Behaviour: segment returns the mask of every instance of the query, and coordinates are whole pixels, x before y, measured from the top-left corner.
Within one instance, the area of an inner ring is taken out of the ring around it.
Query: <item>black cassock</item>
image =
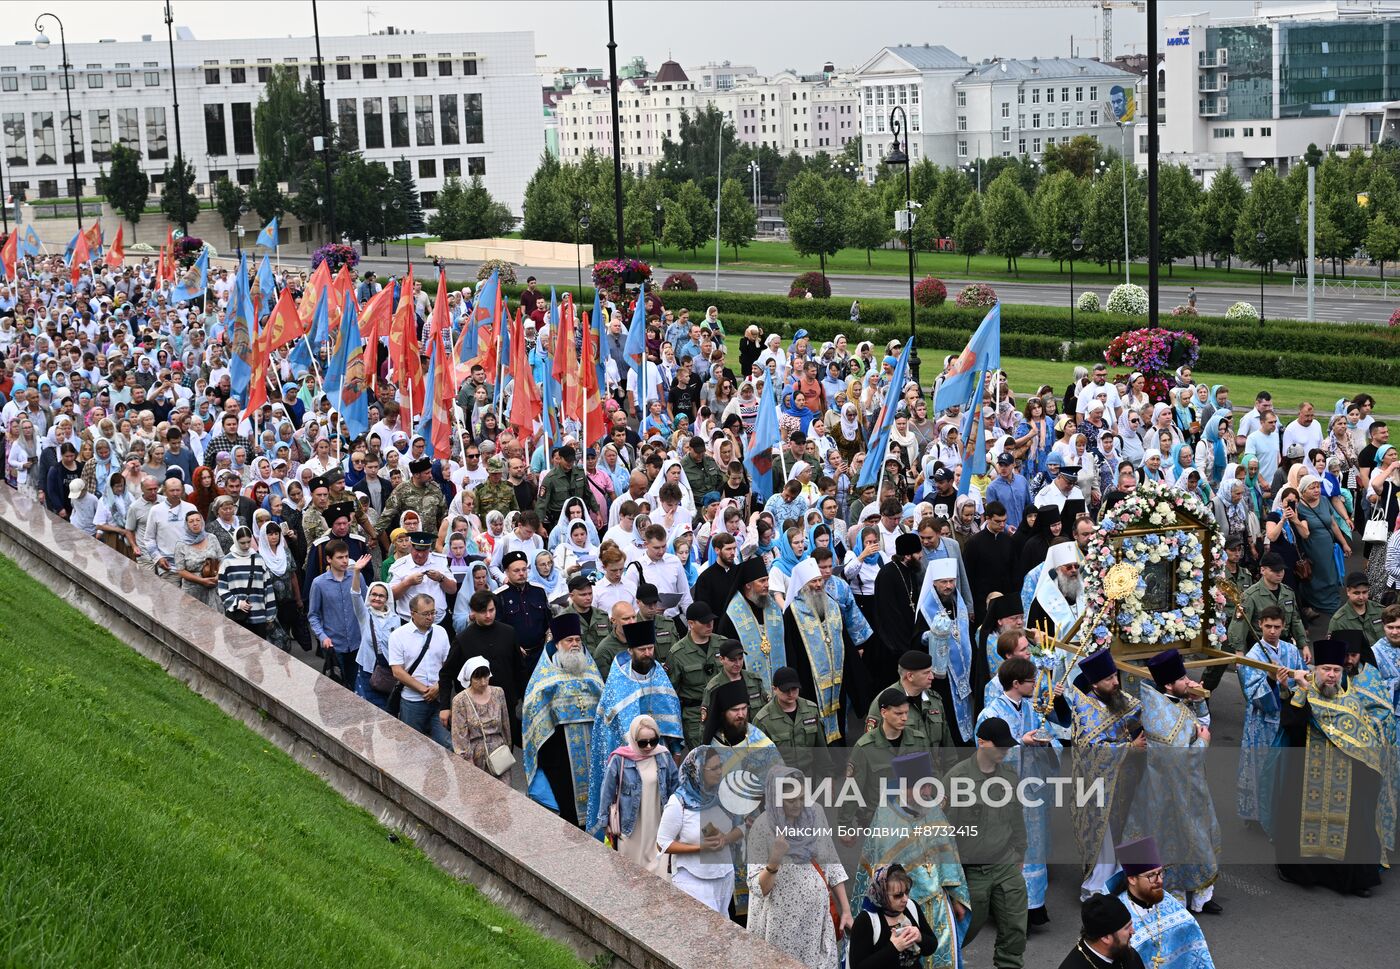
[[[883,566],[876,576],[873,600],[875,614],[879,617],[876,637],[865,647],[864,662],[876,689],[898,680],[898,658],[908,650],[928,651],[922,641],[922,634],[928,627],[915,608],[922,578],[919,568],[909,568],[892,561]]]
[[[562,724],[541,747],[538,753],[539,768],[544,774],[559,807],[558,813],[560,818],[572,824],[578,824],[572,769],[564,730]]]
[[[971,626],[980,626],[986,614],[986,601],[991,592],[1000,592],[1005,595],[1019,595],[1020,587],[1015,575],[1018,556],[1013,537],[1004,531],[998,534],[983,529],[972,536],[963,546],[962,555],[973,596]]]
[[[738,583],[738,565],[724,569],[716,561],[700,573],[692,589],[693,601],[706,603],[717,617],[723,617],[728,604],[735,593]]]
[[[844,622],[842,640],[837,646],[841,652],[841,688],[837,722],[842,734],[841,739],[832,742],[831,746],[850,746],[864,730],[864,713],[870,702],[868,675],[859,655],[844,632]],[[796,672],[800,679],[799,694],[820,706],[810,661],[803,638],[790,608],[784,610],[784,642],[787,665]],[[827,609],[839,611],[839,605],[833,600],[829,600]],[[856,715],[856,725],[852,726],[849,717],[853,710]],[[865,645],[867,649],[877,645],[873,640]]]
[[[1064,959],[1059,965],[1058,969],[1144,969],[1144,964],[1140,955],[1130,945],[1125,952],[1110,962],[1105,961],[1095,953],[1091,954],[1085,952],[1086,945],[1081,941]]]

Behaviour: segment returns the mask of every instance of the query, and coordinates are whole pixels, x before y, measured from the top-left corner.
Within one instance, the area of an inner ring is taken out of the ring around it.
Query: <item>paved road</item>
[[[1330,295],[1316,300],[1317,320],[1327,322],[1386,322],[1395,307],[1393,302],[1370,298],[1354,298]],[[906,299],[909,286],[905,277],[831,274],[832,290],[843,299],[856,297]],[[1069,283],[1025,283],[994,281],[993,285],[1004,300],[1011,303],[1067,306],[1069,302]],[[785,294],[792,278],[787,274],[728,270],[720,268],[719,287],[725,291],[766,294]],[[1260,288],[1243,283],[1237,287],[1199,287],[1197,307],[1204,314],[1222,315],[1232,303],[1242,300],[1258,305]],[[1265,287],[1265,316],[1306,319],[1306,295],[1293,295],[1288,287]],[[1158,303],[1164,317],[1174,306],[1186,303],[1188,286],[1173,283],[1163,276]],[[543,286],[575,287],[579,277],[574,269],[532,269]],[[402,260],[373,256],[362,259],[363,266],[387,273],[402,270]],[[452,262],[453,275],[474,274],[478,264]],[[713,272],[690,270],[700,284],[707,287],[713,283]],[[952,293],[973,280],[944,279]],[[1092,287],[1106,301],[1108,287]],[[653,270],[660,279],[669,271],[659,266]],[[428,262],[418,252],[420,267]],[[1137,281],[1145,286],[1145,275],[1138,275]],[[584,267],[584,284],[588,284],[587,267]],[[1078,286],[1076,295],[1086,287]]]

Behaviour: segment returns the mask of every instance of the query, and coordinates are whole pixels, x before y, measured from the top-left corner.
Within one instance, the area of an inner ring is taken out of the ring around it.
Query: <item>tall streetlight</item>
[[[1264,247],[1267,241],[1267,234],[1261,229],[1256,233],[1256,238],[1260,251],[1260,277],[1259,323],[1262,328],[1265,321],[1264,298],[1265,271],[1267,262],[1264,252]]]
[[[36,20],[34,26],[37,33],[35,47],[46,50],[50,43],[41,26],[45,18],[51,18],[58,24],[60,35],[62,68],[63,72],[65,97],[67,106],[66,125],[68,129],[70,152],[70,160],[72,167],[72,192],[75,202],[78,233],[82,232],[81,184],[78,177],[75,129],[76,125],[71,102],[72,78],[66,50],[66,37],[62,21],[57,15],[50,13],[43,13]]]
[[[1077,233],[1071,242],[1070,263],[1070,295],[1071,351],[1076,338],[1074,276],[1074,265],[1076,256],[1082,251],[1084,244],[1082,239]]]
[[[914,253],[913,230],[914,218],[911,188],[910,159],[908,145],[908,120],[904,107],[896,105],[891,111],[889,121],[893,139],[889,153],[882,161],[889,166],[903,165],[906,197],[904,209],[896,213],[896,231],[907,232],[906,247],[908,255],[908,275],[910,318],[910,335],[909,339],[910,361],[915,381],[919,381],[920,362],[915,341],[916,309],[914,290]],[[905,136],[902,145],[900,139],[901,133]]]
[[[757,212],[759,205],[760,177],[761,167],[759,163],[756,159],[750,161],[747,168],[751,176],[752,187],[755,211]]]
[[[582,299],[581,252],[581,244],[580,233],[588,231],[590,224],[591,201],[584,199],[580,206],[580,213],[576,220],[575,233],[577,283],[578,298]]]
[[[657,201],[654,206],[655,215],[654,222],[653,247],[653,262],[657,262],[657,242],[661,229],[661,216],[663,208],[662,202]]]
[[[180,195],[182,204],[178,207],[181,214],[180,222],[182,235],[188,236],[188,225],[184,213],[183,196],[189,188],[184,182],[185,165],[182,147],[182,132],[178,99],[177,69],[173,43],[173,10],[170,0],[166,0],[164,18],[167,29],[171,66],[171,81],[173,108],[173,117],[176,136],[176,171],[178,180],[177,191]]]
[[[313,24],[318,75],[321,124],[321,135],[315,140],[321,143],[316,147],[322,154],[324,174],[324,192],[326,200],[326,217],[331,243],[338,240],[336,225],[332,172],[331,149],[329,134],[328,111],[325,93],[325,68],[321,53],[317,5],[316,0],[312,0],[313,16]]]
[[[824,233],[825,221],[820,209],[814,220],[813,225],[817,229],[821,245],[819,252],[820,271],[822,278],[824,295],[829,289],[829,284],[827,283],[824,266],[825,246],[826,241]]]

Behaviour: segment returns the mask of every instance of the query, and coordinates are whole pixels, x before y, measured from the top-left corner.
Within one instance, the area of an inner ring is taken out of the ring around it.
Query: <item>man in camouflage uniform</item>
[[[564,445],[556,450],[554,467],[545,475],[536,508],[547,531],[554,527],[567,500],[571,498],[579,498],[589,512],[598,513],[598,504],[588,483],[584,470],[576,465],[577,453],[572,445]],[[659,648],[657,658],[660,662],[661,656]]]
[[[329,533],[329,525],[324,516],[325,512],[330,505],[329,483],[324,476],[318,476],[311,479],[308,483],[312,503],[303,514],[303,531],[308,548],[315,544],[317,540]]]
[[[505,462],[501,456],[494,455],[486,461],[487,480],[476,487],[475,494],[477,511],[484,523],[487,514],[492,511],[498,511],[503,515],[519,510],[514,487],[504,480]],[[585,622],[584,640],[588,647],[587,622]]]
[[[909,700],[909,710],[904,732],[903,746],[930,749],[954,746],[951,732],[944,717],[943,707],[936,693],[932,692],[933,678],[932,661],[929,654],[920,650],[908,650],[898,660],[899,680],[888,688],[903,691]],[[881,722],[879,697],[870,706],[866,720],[866,732],[875,731]]]
[[[599,642],[594,657],[600,673],[605,681],[618,655],[627,649],[626,640],[623,627],[637,621],[637,613],[632,604],[623,599],[614,604],[610,612],[609,619],[611,628],[609,633]]]
[[[815,702],[799,695],[800,677],[792,667],[780,667],[773,673],[773,699],[757,711],[752,721],[777,747],[785,764],[799,768],[809,777],[822,772],[826,764],[825,751],[828,745],[819,710]]]
[[[394,489],[380,514],[376,528],[381,531],[393,526],[404,511],[413,510],[420,516],[420,530],[436,534],[447,511],[447,502],[440,487],[431,478],[431,459],[419,458],[409,463],[411,478]]]
[[[667,672],[681,704],[681,715],[686,747],[692,749],[700,745],[703,725],[700,715],[701,702],[706,685],[718,671],[717,659],[712,651],[715,616],[707,602],[695,601],[688,607],[686,615],[689,633],[671,646]]]
[[[742,680],[748,692],[750,709],[756,710],[766,705],[770,698],[764,690],[761,677],[755,672],[746,668],[744,664],[744,647],[738,640],[728,639],[720,645],[718,651],[720,670],[707,682],[701,698],[700,718],[703,725],[707,715],[710,699],[715,690],[727,682]]]
[[[674,621],[663,616],[663,609],[658,588],[644,580],[639,582],[636,595],[637,603],[637,618],[642,621],[652,621],[655,625],[655,661],[670,670],[668,664],[671,651],[679,638],[679,632]]]
[[[555,612],[561,615],[569,611],[579,615],[581,623],[581,634],[585,648],[591,656],[596,656],[601,643],[613,630],[608,614],[593,606],[593,582],[586,574],[576,574],[568,582],[569,597],[567,603],[562,604]]]

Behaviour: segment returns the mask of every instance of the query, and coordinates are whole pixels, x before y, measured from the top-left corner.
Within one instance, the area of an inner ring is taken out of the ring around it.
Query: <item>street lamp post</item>
[[[824,234],[824,230],[825,222],[824,217],[819,210],[813,224],[817,230],[820,240],[819,258],[820,272],[822,279],[824,296],[828,289],[828,285],[825,274],[824,261],[825,252],[824,251],[826,240]]]
[[[168,42],[170,54],[171,83],[173,107],[173,116],[176,138],[176,170],[178,177],[177,191],[182,195],[189,189],[184,182],[185,165],[182,146],[182,132],[178,96],[177,68],[173,44],[173,10],[170,0],[166,0],[164,18],[167,28]],[[181,215],[180,223],[182,235],[188,236],[188,224],[184,217],[185,207],[182,203],[179,207]]]
[[[1259,312],[1259,321],[1261,328],[1265,321],[1264,298],[1265,270],[1267,261],[1264,257],[1263,248],[1267,241],[1267,234],[1261,229],[1256,233],[1256,241],[1260,248],[1260,289]]]
[[[760,176],[761,168],[757,160],[751,160],[748,165],[747,168],[751,176],[752,188],[755,212],[757,212],[759,205]]]
[[[662,203],[657,202],[654,207],[655,211],[653,243],[653,262],[657,262],[657,242],[661,229],[661,215],[663,208]]]
[[[582,299],[581,252],[581,245],[580,234],[587,231],[590,225],[590,218],[591,202],[585,199],[580,205],[580,213],[576,219],[575,234],[577,284],[578,298]]]
[[[906,249],[908,256],[908,278],[910,317],[910,335],[909,339],[910,361],[915,381],[919,381],[920,362],[915,341],[916,309],[914,290],[914,254],[913,231],[914,217],[912,201],[907,115],[903,107],[896,105],[891,111],[889,121],[893,139],[889,153],[884,159],[885,164],[891,166],[902,165],[904,169],[905,192],[906,196],[902,221],[897,212],[896,231],[906,231]],[[903,145],[900,140],[901,132],[904,136]]]
[[[1070,319],[1071,327],[1070,340],[1072,353],[1076,337],[1074,278],[1074,267],[1076,255],[1082,252],[1084,244],[1082,239],[1077,233],[1071,242],[1070,263]]]
[[[36,20],[34,26],[37,33],[35,46],[41,49],[46,49],[50,42],[44,33],[41,25],[45,18],[51,18],[58,24],[60,35],[62,70],[64,78],[64,88],[67,111],[66,118],[72,170],[72,189],[76,210],[77,231],[82,232],[81,184],[78,177],[76,136],[75,131],[77,120],[74,116],[71,102],[72,78],[66,50],[66,36],[63,23],[57,15],[50,13],[43,13]]]

